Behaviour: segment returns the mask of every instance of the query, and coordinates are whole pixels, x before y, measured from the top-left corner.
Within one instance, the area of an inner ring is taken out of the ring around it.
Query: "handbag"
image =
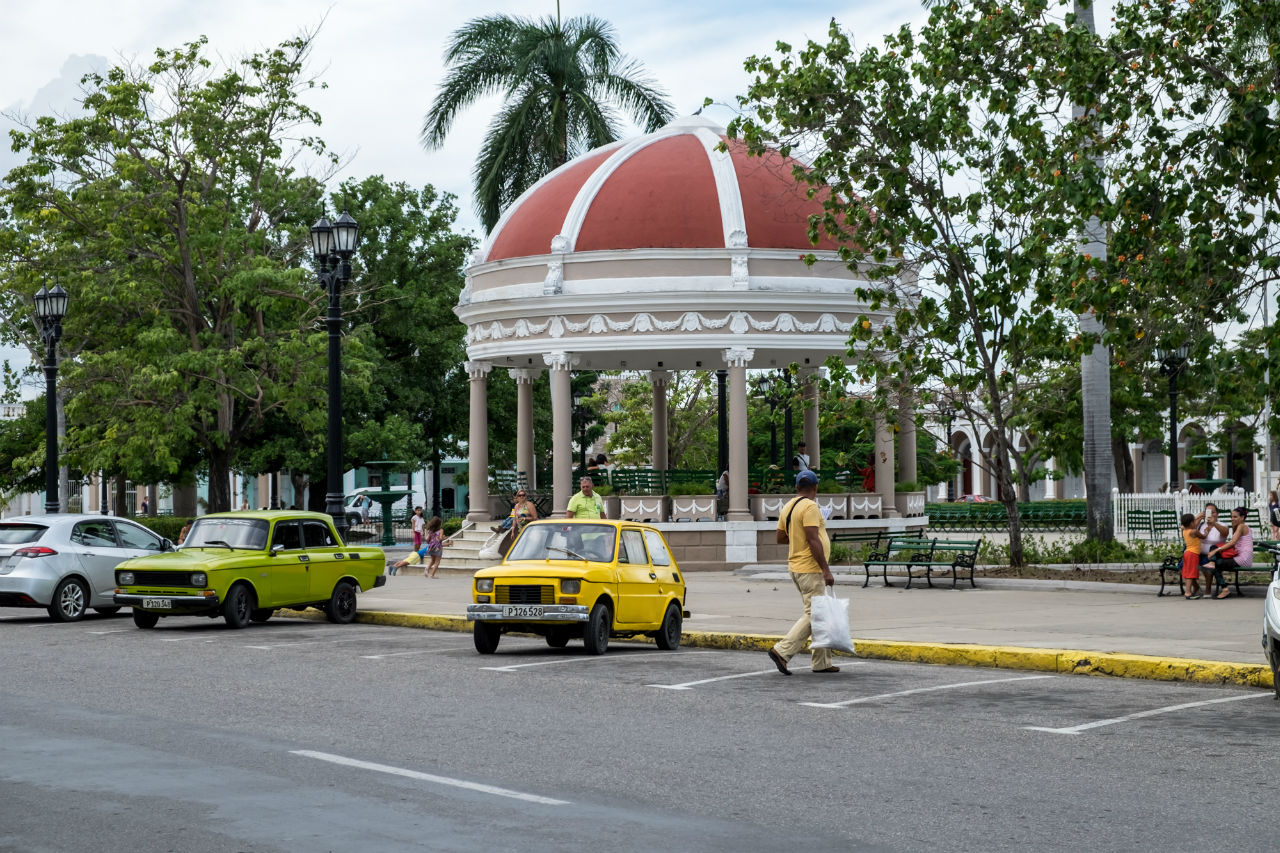
[[[831,649],[854,653],[854,646],[851,638],[848,611],[849,600],[835,597],[833,588],[828,586],[823,595],[812,597],[810,601],[810,615],[812,639],[810,647]]]
[[[1238,553],[1235,547],[1223,548],[1219,553],[1219,557],[1223,559],[1233,559],[1237,557]]]

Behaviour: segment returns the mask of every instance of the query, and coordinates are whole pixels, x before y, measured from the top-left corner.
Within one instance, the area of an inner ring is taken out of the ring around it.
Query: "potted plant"
[[[717,517],[717,497],[713,484],[709,482],[702,483],[674,483],[668,489],[670,500],[670,516],[672,521],[714,521]]]
[[[925,509],[925,490],[915,481],[904,481],[895,486],[895,507],[899,515],[903,517],[923,516]]]
[[[594,487],[594,491],[602,497],[604,504],[606,518],[617,519],[621,518],[621,512],[620,499],[618,495],[614,494],[614,490],[611,484],[605,483]]]
[[[749,494],[749,505],[753,520],[760,521],[778,520],[782,509],[794,494],[794,490],[784,480],[777,466],[770,466],[760,484],[758,493]]]

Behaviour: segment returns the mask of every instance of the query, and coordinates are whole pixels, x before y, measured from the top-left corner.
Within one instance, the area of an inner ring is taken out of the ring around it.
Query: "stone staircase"
[[[499,560],[479,558],[479,552],[491,534],[490,524],[483,524],[478,529],[472,528],[454,536],[451,545],[443,550],[440,567],[443,570],[472,572],[495,565]]]

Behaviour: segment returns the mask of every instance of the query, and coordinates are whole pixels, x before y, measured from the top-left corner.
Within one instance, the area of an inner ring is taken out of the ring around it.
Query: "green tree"
[[[22,415],[17,418],[0,420],[0,501],[7,501],[22,493],[43,491],[44,485],[45,402],[43,397],[26,401],[23,405]]]
[[[717,416],[713,371],[673,371],[667,387],[668,434],[667,469],[714,469],[717,462]],[[615,428],[608,440],[609,457],[615,464],[627,466],[650,466],[656,464],[652,457],[653,388],[647,376],[633,375],[622,382],[618,408],[601,416],[609,418]]]
[[[584,152],[617,139],[620,127],[616,106],[649,132],[670,121],[673,111],[664,94],[645,76],[641,65],[621,54],[612,25],[591,15],[561,21],[558,3],[556,19],[536,20],[498,14],[474,19],[453,34],[444,56],[450,70],[424,121],[421,138],[428,149],[441,147],[457,114],[483,95],[500,93],[505,101],[491,123],[473,171],[477,211],[486,230],[492,230],[505,207],[546,174]]]
[[[124,65],[84,78],[83,112],[65,121],[43,116],[14,135],[14,147],[27,161],[9,173],[1,198],[7,227],[0,238],[8,269],[5,287],[28,295],[48,274],[57,272],[74,300],[64,326],[69,358],[62,367],[62,385],[69,392],[67,457],[81,468],[118,471],[141,480],[158,471],[177,479],[194,457],[208,474],[210,510],[230,509],[230,473],[238,446],[256,437],[273,414],[299,420],[323,406],[325,337],[318,322],[327,300],[298,264],[299,230],[318,216],[319,183],[293,172],[299,153],[326,158],[323,143],[305,133],[319,118],[300,98],[314,83],[304,72],[311,39],[305,35],[217,70],[207,56],[204,38],[176,50],[158,50],[149,66]],[[358,378],[367,370],[357,359],[347,359],[346,373]]]

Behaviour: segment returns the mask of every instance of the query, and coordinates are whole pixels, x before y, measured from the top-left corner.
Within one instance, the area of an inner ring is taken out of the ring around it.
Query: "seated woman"
[[[1224,599],[1230,596],[1230,590],[1226,585],[1222,570],[1229,568],[1247,568],[1252,566],[1253,550],[1253,533],[1245,522],[1247,510],[1242,507],[1231,510],[1231,532],[1226,541],[1214,547],[1208,554],[1208,560],[1202,567],[1204,571],[1212,573],[1218,589],[1217,599]]]

